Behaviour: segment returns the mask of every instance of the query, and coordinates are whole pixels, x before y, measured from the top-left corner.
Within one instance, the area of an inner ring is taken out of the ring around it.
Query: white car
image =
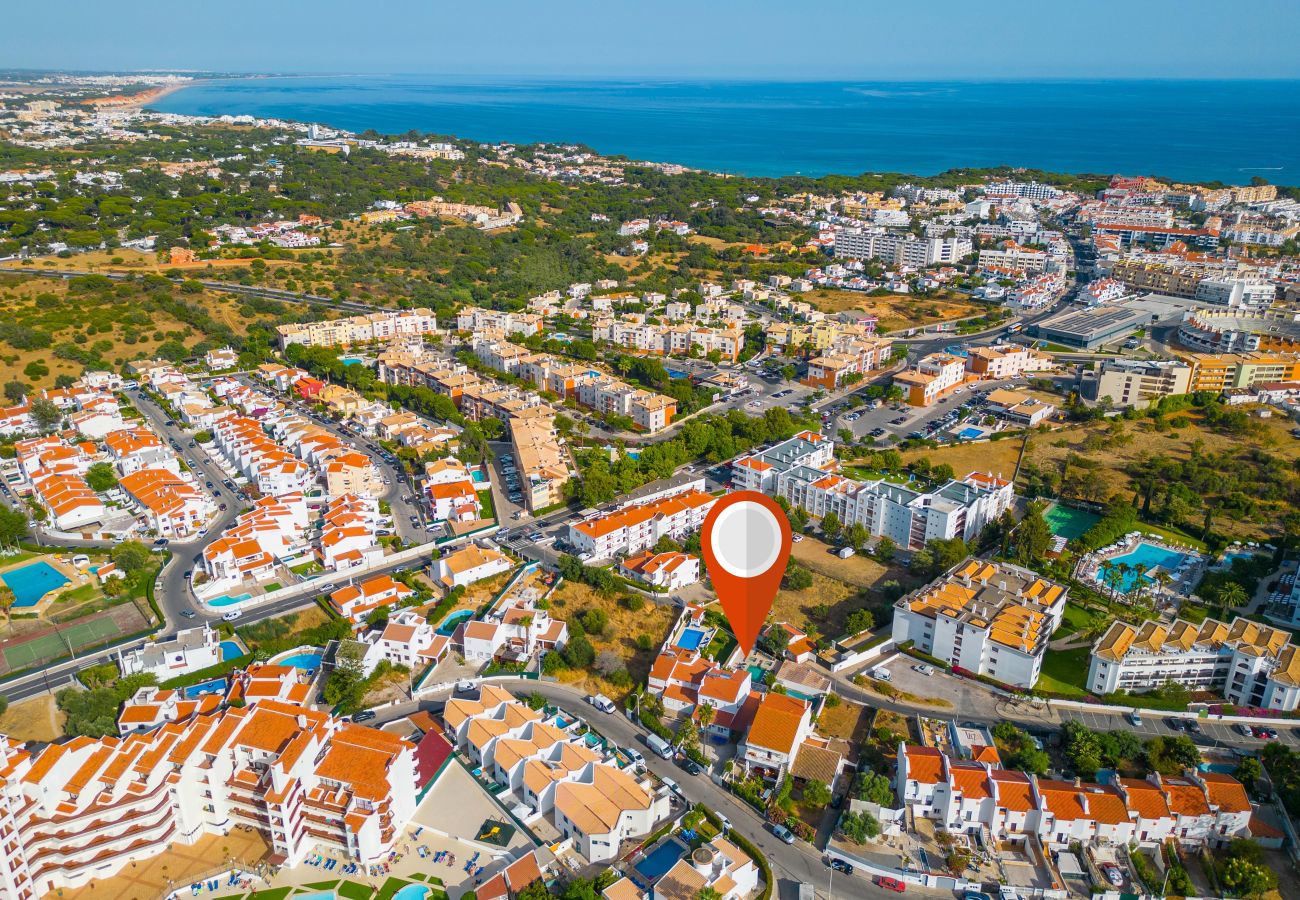
[[[923,663],[913,666],[914,671],[924,676],[931,676],[935,671],[932,666]]]
[[[475,682],[471,680],[462,680],[455,683],[455,693],[467,693],[473,691],[476,686]]]
[[[803,542],[804,537],[802,534],[794,533],[791,538],[793,543]]]
[[[233,610],[226,613],[221,617],[225,621],[236,621],[242,616],[241,612],[237,610]]]

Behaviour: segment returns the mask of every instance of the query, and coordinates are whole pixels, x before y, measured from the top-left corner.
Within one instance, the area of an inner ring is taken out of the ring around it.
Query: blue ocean
[[[583,143],[602,153],[754,176],[856,174],[869,171],[932,174],[953,168],[1010,165],[1066,172],[1149,174],[1181,180],[1244,183],[1257,176],[1278,184],[1300,184],[1300,81],[801,82],[677,81],[559,81],[420,76],[343,76],[239,79],[203,82],[163,97],[155,107],[166,112],[206,115],[245,114],[321,123],[351,130],[402,133],[412,129],[484,141]]]

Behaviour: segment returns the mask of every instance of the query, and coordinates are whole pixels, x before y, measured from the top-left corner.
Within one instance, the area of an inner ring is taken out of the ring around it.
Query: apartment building
[[[801,466],[789,469],[777,477],[772,493],[819,519],[834,511],[845,527],[861,523],[873,537],[888,537],[900,547],[916,550],[932,540],[958,537],[968,541],[974,540],[986,526],[1011,508],[1015,497],[1010,481],[990,474],[973,472],[927,491],[883,480],[859,482],[822,469]]]
[[[577,401],[601,414],[629,417],[640,431],[655,433],[667,427],[676,413],[676,401],[669,397],[636,388],[616,379],[607,377],[582,381],[577,388]]]
[[[1103,361],[1096,377],[1094,399],[1100,400],[1108,397],[1115,406],[1144,408],[1163,396],[1189,393],[1193,368],[1182,361],[1147,361],[1118,359]]]
[[[436,664],[446,657],[451,649],[451,636],[438,634],[434,627],[419,613],[411,609],[393,611],[382,631],[367,636],[366,640],[378,650],[380,658],[395,664],[407,666],[412,672],[417,672]]]
[[[1139,259],[1117,261],[1111,268],[1111,278],[1125,285],[1161,294],[1195,299],[1202,302],[1234,309],[1265,309],[1276,300],[1276,286],[1267,279],[1251,273],[1236,273],[1222,268],[1188,265],[1176,265]]]
[[[966,362],[963,358],[944,353],[937,353],[921,358],[912,369],[894,376],[892,382],[905,390],[907,402],[913,406],[929,406],[964,383],[966,379]]]
[[[1024,247],[1012,241],[1007,241],[995,248],[987,248],[980,251],[978,260],[980,268],[984,270],[1016,270],[1031,275],[1039,275],[1053,270],[1054,262],[1047,252],[1039,249]]]
[[[357,624],[362,622],[375,610],[386,607],[395,607],[414,594],[413,590],[386,573],[367,578],[357,583],[347,585],[329,594],[329,602],[338,615]]]
[[[169,469],[157,468],[143,468],[123,476],[119,481],[119,486],[133,501],[152,529],[161,536],[183,538],[204,529],[217,510],[217,503],[194,483],[189,475],[181,475]]]
[[[314,479],[311,467],[271,438],[257,419],[229,414],[216,422],[212,430],[216,446],[226,458],[262,495],[273,496],[305,492],[310,488]]]
[[[426,308],[379,312],[344,318],[307,323],[292,323],[277,326],[278,341],[282,350],[295,343],[305,346],[347,346],[388,340],[399,337],[433,334],[437,332],[437,321],[432,311]]]
[[[706,356],[716,351],[725,361],[736,362],[744,345],[744,332],[740,327],[712,328],[685,325],[665,326],[637,321],[622,320],[610,318],[599,322],[593,327],[593,339],[649,354],[668,356],[686,356],[694,349],[701,355]]]
[[[322,514],[316,552],[320,565],[335,572],[375,565],[384,558],[383,548],[378,543],[377,529],[382,517],[379,512],[378,502],[374,498],[345,494],[328,501]]]
[[[0,894],[22,900],[111,877],[135,862],[156,856],[173,843],[192,844],[205,835],[224,835],[236,824],[256,829],[273,845],[273,865],[298,866],[318,845],[363,864],[381,861],[393,848],[414,812],[418,787],[414,744],[388,733],[332,718],[325,713],[278,701],[264,701],[247,708],[229,708],[167,724],[147,733],[94,740],[82,737],[32,753],[0,737],[0,823],[8,836],[0,851]]]
[[[332,498],[347,494],[351,494],[369,497],[378,497],[385,489],[380,475],[369,456],[357,451],[349,451],[336,456],[324,465],[324,476],[327,496]]]
[[[1272,353],[1256,351],[1237,354],[1182,354],[1181,360],[1193,366],[1187,392],[1209,391],[1216,393],[1239,388],[1253,388],[1262,385],[1300,381],[1300,354],[1288,353]]]
[[[59,531],[70,531],[99,521],[108,513],[105,505],[77,471],[61,472],[40,472],[31,482],[34,494],[49,513],[50,521]]]
[[[834,443],[816,431],[804,431],[769,448],[739,458],[731,464],[731,483],[734,490],[755,490],[771,495],[776,495],[779,476],[797,468],[825,470],[834,459]]]
[[[1020,843],[1032,834],[1049,850],[1063,849],[1075,843],[1158,847],[1171,839],[1186,848],[1224,845],[1234,839],[1252,837],[1250,822],[1253,810],[1244,786],[1233,777],[1217,773],[1189,771],[1181,776],[1150,775],[1147,780],[1115,777],[1103,784],[1048,779],[975,761],[954,759],[939,749],[899,743],[895,787],[899,801],[915,816],[932,820],[938,828],[948,832],[985,833],[994,841]]]
[[[852,375],[863,376],[873,371],[884,368],[889,362],[893,344],[888,338],[869,338],[848,342],[835,351],[809,360],[807,373],[801,382],[807,385],[832,390],[843,386]]]
[[[965,367],[968,372],[981,378],[993,380],[1017,378],[1027,374],[1054,370],[1056,366],[1051,356],[1026,347],[1011,344],[998,347],[970,347],[965,362]]]
[[[549,411],[543,414],[523,415],[512,418],[509,423],[510,440],[527,508],[534,513],[564,501],[564,486],[573,476],[568,453],[555,426],[554,415]]]
[[[590,553],[594,559],[608,559],[653,547],[664,536],[680,541],[688,534],[700,529],[716,498],[703,491],[691,489],[649,502],[625,505],[613,512],[593,516],[568,526],[568,541],[581,553]]]
[[[529,810],[523,821],[549,815],[554,826],[591,862],[600,863],[616,858],[622,841],[648,834],[671,811],[668,790],[653,788],[648,778],[640,779],[582,741],[563,720],[546,716],[515,700],[506,690],[490,685],[482,685],[478,699],[454,698],[447,703],[443,718],[447,739],[498,782],[508,786],[508,798]]]
[[[512,662],[527,662],[539,653],[562,649],[568,641],[567,624],[561,620],[551,618],[547,610],[538,608],[534,602],[500,604],[481,619],[468,622],[464,625],[461,641],[466,660],[482,663],[496,659]]]
[[[1156,689],[1171,681],[1193,690],[1219,691],[1232,704],[1291,712],[1300,704],[1300,649],[1290,643],[1290,633],[1239,617],[1230,625],[1210,618],[1198,625],[1179,619],[1168,625],[1154,621],[1136,624],[1116,620],[1092,648],[1087,681],[1089,691],[1102,695],[1119,691],[1142,692]]]
[[[995,563],[971,558],[929,584],[897,600],[892,635],[896,643],[911,641],[917,649],[969,672],[985,676],[1015,687],[1031,688],[1037,681],[1050,634],[1059,626],[1063,614],[1068,588],[1020,567],[1000,562]]]
[[[516,335],[523,337],[542,333],[544,318],[538,314],[484,309],[476,307],[468,307],[457,313],[457,331],[480,335],[487,333],[500,333],[505,336]]]
[[[124,476],[145,468],[169,470],[179,474],[180,468],[176,454],[151,430],[145,427],[135,427],[111,432],[104,436],[103,443],[107,454],[119,473]]]
[[[919,238],[909,232],[889,231],[882,228],[840,228],[834,232],[834,255],[841,258],[880,259],[891,265],[918,268],[934,265],[955,263],[974,251],[970,237],[931,237]]]

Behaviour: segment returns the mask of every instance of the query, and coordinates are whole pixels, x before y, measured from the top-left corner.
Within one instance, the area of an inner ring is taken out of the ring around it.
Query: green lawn
[[[349,900],[369,900],[373,893],[373,891],[369,886],[348,881],[344,881],[335,889],[337,894]]]
[[[308,561],[297,566],[291,567],[290,571],[300,576],[305,576],[323,571],[323,569],[316,561]]]
[[[1204,552],[1206,548],[1204,542],[1196,538],[1178,531],[1145,523],[1141,523],[1136,526],[1136,530],[1162,538],[1175,544],[1181,544],[1193,547]]]
[[[482,506],[481,519],[495,519],[495,512],[493,498],[491,489],[476,492]]]
[[[281,584],[274,582],[264,586],[264,590],[267,594],[281,589]]]
[[[255,892],[249,895],[249,900],[285,900],[293,891],[293,887],[278,888]]]
[[[1091,649],[1089,646],[1063,651],[1048,650],[1044,658],[1040,676],[1034,688],[1070,697],[1082,697],[1088,695],[1085,686]]]
[[[1061,626],[1051,635],[1054,639],[1068,636],[1074,634],[1087,626],[1092,618],[1093,613],[1079,605],[1072,603],[1067,603],[1063,614]]]

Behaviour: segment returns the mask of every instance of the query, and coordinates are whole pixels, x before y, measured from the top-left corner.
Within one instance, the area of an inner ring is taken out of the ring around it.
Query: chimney
[[[298,728],[305,730],[308,726],[307,718],[304,713],[299,713],[296,718]]]

